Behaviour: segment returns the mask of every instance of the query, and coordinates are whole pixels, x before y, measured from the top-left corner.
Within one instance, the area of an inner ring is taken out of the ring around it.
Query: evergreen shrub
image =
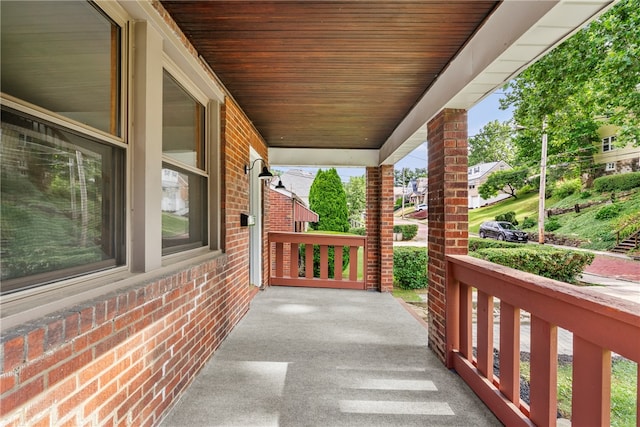
[[[413,239],[417,234],[418,230],[418,226],[414,224],[404,224],[400,225],[393,225],[393,233],[402,233],[403,237],[405,241]]]
[[[640,187],[640,172],[631,172],[627,173],[605,176],[600,177],[594,180],[593,185],[594,190],[601,193],[606,192],[625,191]]]
[[[393,268],[394,286],[403,289],[419,289],[427,287],[427,249],[423,247],[398,246],[400,247],[394,247],[393,254],[394,258],[393,263]]]
[[[548,247],[543,248],[521,246],[513,248],[483,248],[470,253],[470,255],[492,262],[516,269],[567,283],[574,283],[587,265],[591,264],[594,258],[594,253],[573,251]]]

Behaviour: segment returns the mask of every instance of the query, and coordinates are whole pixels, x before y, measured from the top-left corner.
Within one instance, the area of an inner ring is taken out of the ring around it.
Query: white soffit
[[[508,0],[501,3],[459,54],[449,65],[395,130],[380,150],[379,164],[392,164],[397,162],[423,142],[419,136],[426,135],[426,123],[444,108],[468,109],[506,83],[554,47],[615,4],[616,0],[598,0],[524,1]]]
[[[379,150],[363,149],[320,149],[298,148],[284,148],[268,147],[268,157],[270,165],[287,166],[330,167],[361,167],[378,166]]]

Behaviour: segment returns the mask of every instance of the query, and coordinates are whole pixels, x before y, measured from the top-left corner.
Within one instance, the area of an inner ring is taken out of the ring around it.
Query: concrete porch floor
[[[427,347],[427,331],[392,295],[361,291],[272,287],[256,296],[247,315],[234,329],[161,425],[166,426],[395,426],[493,426],[501,424],[457,375],[444,367]]]

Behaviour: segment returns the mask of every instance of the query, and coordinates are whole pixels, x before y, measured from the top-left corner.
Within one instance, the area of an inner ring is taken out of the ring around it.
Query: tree
[[[508,194],[512,197],[517,198],[516,191],[527,183],[528,170],[527,168],[510,169],[509,170],[497,171],[489,175],[486,182],[479,186],[478,191],[480,195],[483,199],[488,199],[495,196],[500,192]]]
[[[514,118],[517,124],[527,128],[513,140],[518,147],[519,160],[532,165],[540,161],[540,145],[543,119],[547,121],[549,163],[577,162],[580,168],[585,169],[589,167],[598,137],[596,132],[603,119],[621,128],[617,144],[624,145],[631,140],[640,143],[640,130],[638,114],[640,110],[640,0],[622,0],[609,11],[570,38],[507,84],[505,97],[501,101],[501,108],[514,107]]]
[[[362,214],[366,208],[366,185],[364,176],[358,177],[350,177],[349,182],[344,185],[346,196],[348,211],[348,219],[353,220],[360,221]]]
[[[350,225],[348,219],[348,214],[346,198],[346,194],[340,178],[335,168],[332,168],[326,171],[319,169],[311,186],[309,194],[309,201],[310,209],[317,213],[319,217],[319,222],[310,224],[311,228],[315,230],[345,232],[349,231]],[[314,245],[314,276],[318,277],[320,273],[320,250],[319,245]],[[328,250],[328,271],[329,277],[334,277],[334,256],[335,248],[331,246]],[[343,269],[346,268],[349,262],[349,247],[343,247]],[[300,247],[301,254],[300,258],[304,264],[305,251]]]
[[[316,223],[311,223],[311,228],[317,230],[346,232],[349,230],[348,213],[346,199],[346,194],[343,185],[335,168],[332,168],[326,171],[319,169],[310,189],[309,196],[310,209],[319,214],[319,221]]]
[[[406,186],[413,180],[427,176],[427,168],[417,168],[413,170],[406,168],[400,169],[394,169],[394,185],[399,186]]]
[[[515,159],[515,148],[512,141],[513,125],[509,122],[500,123],[497,119],[488,123],[476,135],[469,137],[469,150],[468,165],[474,165],[484,163],[497,162],[502,160],[511,165]]]

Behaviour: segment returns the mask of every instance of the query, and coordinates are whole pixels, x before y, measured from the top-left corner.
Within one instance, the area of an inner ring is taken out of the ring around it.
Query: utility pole
[[[545,209],[546,177],[547,148],[546,118],[543,119],[542,128],[543,133],[542,136],[541,164],[539,191],[538,227],[538,238],[539,244],[544,244],[545,240],[544,235]]]

